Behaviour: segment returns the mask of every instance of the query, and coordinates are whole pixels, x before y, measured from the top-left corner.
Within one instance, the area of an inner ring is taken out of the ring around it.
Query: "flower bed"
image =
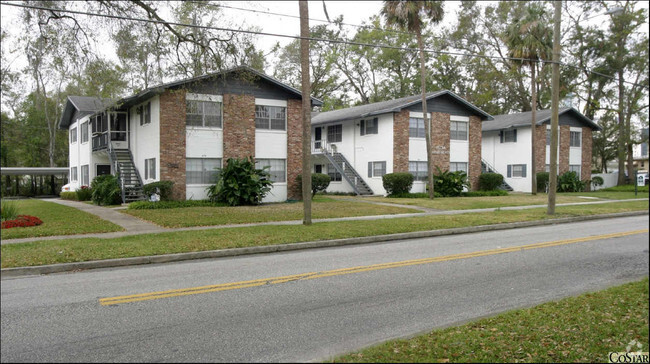
[[[17,227],[25,227],[41,225],[43,222],[38,217],[26,215],[18,215],[17,219],[4,221],[1,224],[1,229],[5,229]]]

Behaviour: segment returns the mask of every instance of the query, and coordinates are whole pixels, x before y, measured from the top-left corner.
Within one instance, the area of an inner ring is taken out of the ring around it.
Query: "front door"
[[[111,174],[111,165],[109,164],[97,164],[96,167],[96,176]]]
[[[314,149],[316,150],[320,150],[322,146],[322,129],[321,127],[317,127],[315,128],[314,139]]]

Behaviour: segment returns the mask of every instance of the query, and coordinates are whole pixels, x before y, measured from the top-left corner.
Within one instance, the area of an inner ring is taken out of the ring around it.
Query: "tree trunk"
[[[625,151],[626,139],[624,115],[624,106],[623,101],[624,95],[623,72],[621,68],[618,72],[618,142],[617,146],[618,168],[618,176],[617,185],[622,185],[626,183],[624,174],[625,168]]]
[[[531,156],[532,154],[531,163],[531,191],[532,195],[537,195],[536,164],[536,123],[536,109],[537,105],[536,94],[537,94],[535,78],[536,74],[536,64],[532,63],[530,69],[531,67],[531,94],[532,98],[531,121]]]
[[[424,49],[421,31],[421,29],[417,29],[416,33],[419,50],[420,60],[421,82],[422,104],[423,119],[425,127],[426,153],[427,153],[428,179],[428,194],[430,199],[434,199],[433,161],[432,158],[431,124],[430,118],[428,118],[428,114],[426,98],[426,72],[424,54]]]
[[[304,0],[299,1],[300,25],[300,31],[301,39],[300,43],[301,55],[301,62],[302,122],[303,131],[302,138],[302,188],[303,210],[304,214],[303,225],[311,225],[311,167],[310,163],[311,153],[311,122],[310,118],[311,104],[311,100],[309,58],[309,39],[305,39],[310,36],[308,14],[308,3]]]
[[[549,185],[547,215],[555,215],[557,180],[557,162],[559,109],[559,95],[560,75],[559,64],[561,56],[560,34],[561,28],[561,14],[562,2],[557,0],[554,4],[554,20],[553,43],[552,87],[552,102],[551,125],[551,139]]]

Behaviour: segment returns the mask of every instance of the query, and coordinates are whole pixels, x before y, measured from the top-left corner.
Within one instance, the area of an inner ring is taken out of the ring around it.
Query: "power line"
[[[333,39],[309,37],[303,37],[299,36],[248,30],[217,27],[213,26],[197,25],[175,22],[151,19],[145,19],[119,15],[93,13],[74,10],[48,8],[32,5],[0,2],[0,5],[5,5],[54,12],[58,12],[123,20],[134,21],[158,24],[163,24],[202,29],[223,31],[285,38],[298,39],[305,39],[311,41],[324,42],[357,46],[401,50],[413,52],[419,52],[418,48],[403,47],[378,44],[371,44],[337,39]],[[442,54],[465,57],[472,57],[490,59],[503,59],[533,63],[555,63],[550,61],[514,57],[494,56],[435,50],[427,49],[423,49],[425,53]],[[559,62],[559,65],[575,68],[587,71],[612,80],[617,80],[617,78],[588,69],[566,64]],[[648,89],[648,86],[628,81],[623,82]]]

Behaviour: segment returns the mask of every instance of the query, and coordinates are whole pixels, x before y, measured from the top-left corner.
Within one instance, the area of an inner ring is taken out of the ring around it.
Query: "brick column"
[[[166,90],[159,96],[160,106],[160,113],[159,117],[160,125],[160,180],[166,180],[173,181],[172,198],[183,201],[186,197],[186,124],[185,120],[186,116],[186,103],[185,90],[180,89],[178,90]]]
[[[559,141],[559,171],[558,176],[563,174],[569,171],[569,164],[570,142],[570,125],[559,125],[560,132]]]
[[[582,130],[581,157],[582,155],[581,168],[581,180],[591,180],[592,154],[592,129],[588,127],[583,127]],[[587,187],[588,191],[590,188],[590,184]]]
[[[295,178],[302,173],[302,139],[303,135],[302,122],[302,101],[298,99],[288,99],[287,118],[287,192],[287,199],[302,200],[300,189]]]
[[[480,118],[476,116],[469,116],[469,151],[468,172],[468,176],[471,190],[479,190],[479,177],[482,171],[481,164],[482,155],[481,153],[482,131],[482,123]]]
[[[223,97],[223,164],[225,167],[226,161],[230,158],[246,158],[255,156],[255,97],[252,95],[243,95],[225,94]]]
[[[409,172],[409,110],[403,109],[402,111],[393,114],[393,172]]]
[[[546,125],[535,126],[535,154],[536,172],[545,172],[546,159]]]
[[[450,160],[450,114],[435,112],[432,113],[431,126],[432,156],[434,168],[434,174],[436,171],[435,167],[438,166],[442,171],[449,170]]]

